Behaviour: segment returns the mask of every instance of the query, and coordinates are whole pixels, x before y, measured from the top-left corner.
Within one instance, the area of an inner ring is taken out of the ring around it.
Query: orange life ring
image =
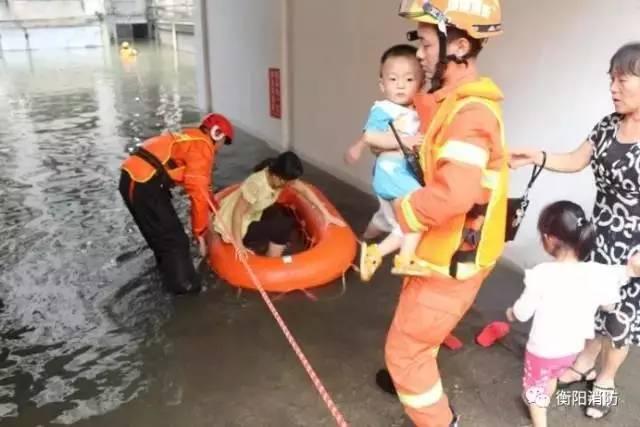
[[[349,226],[341,227],[334,225],[327,225],[320,212],[294,190],[284,189],[277,201],[294,210],[305,232],[311,239],[312,244],[309,249],[289,256],[275,258],[257,255],[249,255],[247,260],[249,265],[266,291],[285,292],[324,285],[340,277],[351,265],[356,253],[357,245],[356,237]],[[209,262],[216,274],[233,286],[250,289],[256,289],[245,267],[236,257],[234,246],[225,242],[217,233],[213,233],[207,254]],[[343,218],[336,209],[321,192],[310,184],[305,184],[311,187],[330,212],[338,218]],[[216,199],[220,201],[240,185],[236,184],[216,193]]]

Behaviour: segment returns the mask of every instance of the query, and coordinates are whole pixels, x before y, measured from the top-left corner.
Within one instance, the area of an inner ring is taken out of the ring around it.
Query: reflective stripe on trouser
[[[438,350],[445,338],[449,335],[472,304],[483,281],[489,272],[484,271],[469,279],[460,281],[437,275],[425,278],[413,277],[406,279],[387,338],[385,349],[386,363],[406,412],[413,422],[419,427],[448,427],[453,419],[447,398],[443,390],[436,359]]]

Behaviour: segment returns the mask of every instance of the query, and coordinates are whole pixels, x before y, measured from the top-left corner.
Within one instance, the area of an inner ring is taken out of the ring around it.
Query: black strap
[[[156,169],[156,172],[160,178],[160,186],[167,189],[171,188],[175,185],[172,179],[169,175],[166,169],[160,160],[152,153],[141,146],[138,146],[132,153],[132,155],[140,157]]]
[[[477,218],[477,217],[485,215],[487,211],[488,207],[488,203],[486,204],[474,204],[470,211],[467,213],[467,217],[472,218]]]
[[[541,165],[534,165],[531,176],[529,182],[527,186],[527,192],[533,185],[543,170],[546,164],[547,156],[546,152],[542,150],[543,160]]]
[[[407,161],[412,172],[415,177],[419,183],[423,186],[425,185],[423,172],[421,166],[420,168],[418,157],[415,152],[412,152],[406,147],[402,143],[399,135],[394,125],[392,120],[389,120],[389,125],[396,140]]]
[[[484,223],[477,229],[463,228],[460,246],[465,243],[469,244],[474,249],[466,250],[458,249],[452,256],[449,268],[449,273],[452,278],[457,278],[457,271],[458,263],[470,262],[474,261],[477,253],[477,249],[481,236]],[[488,204],[475,204],[467,214],[466,213],[465,223],[469,220],[484,216],[485,216],[488,208]]]
[[[465,251],[460,250],[456,251],[452,257],[450,266],[449,271],[451,277],[455,279],[457,278],[457,271],[459,263],[466,263],[475,262],[477,254],[477,247],[476,249]]]
[[[546,164],[547,159],[547,155],[545,151],[542,151],[543,159],[541,165],[534,165],[531,175],[530,179],[525,189],[523,196],[520,198],[522,206],[525,210],[528,205],[528,195],[530,190],[536,181],[543,170]]]
[[[447,35],[439,29],[437,29],[439,44],[439,60],[436,66],[435,72],[432,78],[429,93],[433,93],[442,88],[444,84],[444,75],[446,71],[448,65],[448,61],[447,48],[448,44]]]

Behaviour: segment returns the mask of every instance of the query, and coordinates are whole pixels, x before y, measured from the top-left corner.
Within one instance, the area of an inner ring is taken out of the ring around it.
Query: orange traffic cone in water
[[[495,321],[486,325],[476,338],[476,342],[480,345],[484,347],[488,347],[492,345],[497,341],[503,338],[508,334],[510,330],[510,326],[508,323],[500,321]]]

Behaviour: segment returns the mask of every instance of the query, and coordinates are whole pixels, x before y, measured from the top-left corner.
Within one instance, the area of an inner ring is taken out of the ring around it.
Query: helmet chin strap
[[[439,53],[439,58],[431,83],[429,93],[432,93],[442,88],[444,81],[444,74],[449,62],[449,57],[446,53],[447,47],[447,39],[446,26],[442,22],[438,24]]]

